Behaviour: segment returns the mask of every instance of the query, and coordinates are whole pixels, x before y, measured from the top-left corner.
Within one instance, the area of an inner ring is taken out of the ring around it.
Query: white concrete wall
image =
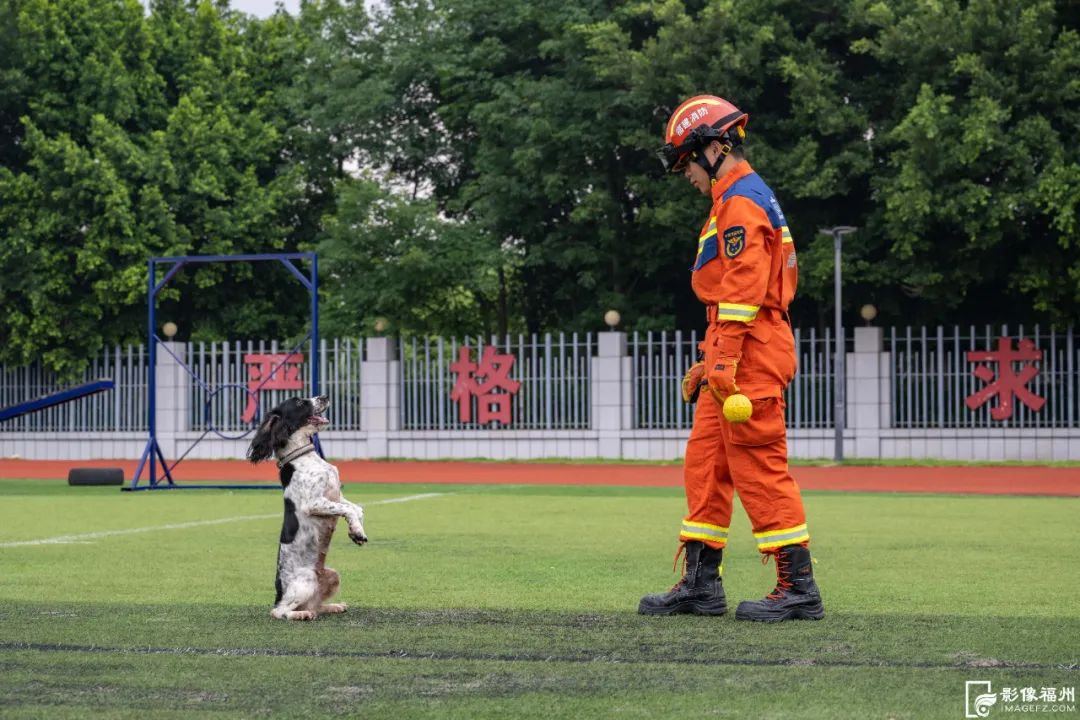
[[[408,431],[400,430],[400,365],[390,339],[368,338],[361,378],[361,431],[326,431],[319,436],[326,454],[335,458],[390,457],[424,459],[457,458],[529,459],[544,458],[619,458],[643,460],[671,460],[682,456],[689,430],[645,430],[633,428],[632,369],[625,333],[610,332],[599,335],[598,352],[591,365],[592,429],[586,430],[541,431],[537,430]],[[850,458],[934,458],[964,460],[1018,460],[1035,461],[1080,460],[1080,428],[1035,430],[982,429],[906,430],[891,428],[890,356],[882,351],[882,332],[876,328],[856,328],[854,352],[847,355],[847,425],[844,431],[844,454]],[[169,462],[190,449],[189,458],[243,458],[249,439],[229,440],[210,433],[192,449],[201,434],[188,429],[191,378],[167,352],[158,352],[158,441]],[[0,433],[0,457],[16,456],[33,459],[92,459],[139,458],[147,444],[145,433],[29,433]],[[789,430],[789,455],[799,458],[829,458],[834,454],[833,429]],[[184,357],[181,344],[168,344],[176,355]]]

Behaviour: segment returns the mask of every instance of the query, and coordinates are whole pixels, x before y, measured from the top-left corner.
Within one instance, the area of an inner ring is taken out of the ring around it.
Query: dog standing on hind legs
[[[287,399],[269,412],[260,424],[248,450],[248,458],[253,464],[276,456],[284,495],[284,519],[280,539],[277,567],[275,606],[270,614],[276,619],[313,620],[321,613],[343,613],[348,607],[342,603],[324,603],[337,592],[340,582],[339,573],[325,565],[325,559],[339,516],[348,521],[350,539],[358,545],[366,543],[362,508],[342,497],[338,469],[320,457],[311,437],[330,422],[322,415],[330,405],[327,396]]]

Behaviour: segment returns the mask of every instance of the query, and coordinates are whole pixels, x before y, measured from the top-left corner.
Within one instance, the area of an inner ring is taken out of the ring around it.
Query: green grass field
[[[370,545],[358,549],[339,531],[327,562],[340,571],[348,613],[302,624],[270,620],[281,497],[273,491],[121,493],[114,488],[70,488],[61,482],[0,480],[0,718],[166,717],[561,718],[964,718],[964,680],[990,680],[996,687],[1080,686],[1080,499],[807,493],[805,497],[827,618],[817,623],[748,624],[725,618],[645,618],[634,614],[640,594],[670,587],[677,526],[685,505],[678,490],[604,487],[351,485],[345,494],[365,506]],[[723,574],[730,602],[757,597],[771,589],[775,571],[758,560],[744,514],[738,509]]]

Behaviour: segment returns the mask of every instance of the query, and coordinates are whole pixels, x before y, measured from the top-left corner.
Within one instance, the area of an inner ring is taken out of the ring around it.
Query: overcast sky
[[[234,9],[263,18],[270,17],[274,12],[279,1],[289,13],[296,14],[299,10],[300,0],[230,0],[230,6]],[[143,5],[149,8],[149,0],[143,0]]]
[[[256,16],[260,18],[266,18],[273,14],[278,4],[283,5],[288,12],[295,15],[299,9],[300,0],[230,0],[230,6],[234,9],[242,11]]]

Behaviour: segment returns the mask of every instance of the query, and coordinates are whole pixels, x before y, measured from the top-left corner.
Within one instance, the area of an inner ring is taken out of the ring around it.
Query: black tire
[[[72,486],[121,486],[124,481],[122,468],[71,468],[68,475],[68,484]]]

